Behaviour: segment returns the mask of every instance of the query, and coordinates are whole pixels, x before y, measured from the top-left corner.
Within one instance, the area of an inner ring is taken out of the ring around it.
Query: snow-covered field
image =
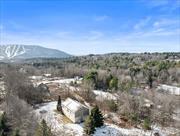
[[[45,84],[56,83],[60,85],[60,84],[64,84],[69,85],[72,81],[74,83],[75,82],[79,84],[81,83],[82,79],[81,77],[80,79],[75,77],[75,78],[62,79],[61,77],[48,78],[41,76],[31,76],[29,77],[32,81],[32,82],[36,84],[37,85],[41,84],[41,83]]]
[[[63,120],[63,116],[57,112],[56,111],[56,106],[57,102],[48,102],[50,103],[45,103],[41,105],[37,105],[40,107],[35,110],[36,113],[39,117],[39,119],[45,119],[50,127],[52,128],[53,132],[58,133],[65,134],[66,136],[70,135],[77,136],[82,136],[83,134],[83,124],[76,124],[69,122]],[[142,131],[144,130],[134,128],[130,129],[121,128],[115,125],[109,124],[105,124],[103,127],[99,128],[97,128],[95,134],[92,136],[151,136],[152,131]],[[168,134],[169,132],[166,132],[167,129],[161,130],[157,128],[155,128],[154,131],[158,131],[161,135],[162,136],[168,136]],[[167,130],[169,131],[169,129]]]

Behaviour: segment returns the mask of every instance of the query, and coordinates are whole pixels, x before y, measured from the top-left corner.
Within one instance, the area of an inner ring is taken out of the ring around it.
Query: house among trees
[[[79,123],[85,120],[88,115],[89,115],[89,111],[88,107],[87,107],[79,102],[74,100],[70,98],[67,98],[62,104],[62,108],[64,115],[65,115],[74,123]]]

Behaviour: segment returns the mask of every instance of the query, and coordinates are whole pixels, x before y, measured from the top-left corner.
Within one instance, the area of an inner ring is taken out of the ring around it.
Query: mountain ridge
[[[42,46],[36,45],[32,45],[16,44],[2,44],[4,45],[0,45],[0,60],[4,60],[19,59],[37,58],[65,58],[73,56],[65,52],[55,49],[47,48]]]

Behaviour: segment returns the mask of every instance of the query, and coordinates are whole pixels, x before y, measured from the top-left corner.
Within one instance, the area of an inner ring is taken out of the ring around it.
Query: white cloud
[[[3,30],[4,28],[4,27],[1,23],[0,25],[0,30]]]
[[[134,25],[134,29],[138,30],[139,29],[140,29],[148,25],[151,20],[151,17],[147,17],[141,20],[136,24]]]
[[[145,0],[143,1],[145,2],[149,5],[153,7],[162,6],[167,5],[169,2],[169,0],[147,0],[149,1]]]
[[[141,0],[141,2],[142,2],[149,8],[159,8],[160,11],[166,11],[171,12],[179,8],[180,8],[180,0]]]
[[[22,30],[27,30],[28,27],[23,25],[23,24],[16,22],[11,20],[11,21],[8,22],[9,26],[13,28],[13,29]]]
[[[145,33],[141,36],[145,36],[148,37],[146,36],[150,37],[151,35],[151,37],[160,36],[167,36],[180,35],[180,29],[169,30],[159,29],[155,29],[157,30],[153,30]]]
[[[94,19],[96,21],[103,21],[108,19],[110,17],[106,15],[101,15],[103,16],[95,16]]]
[[[57,32],[56,34],[58,38],[65,39],[70,39],[74,36],[72,36],[72,32],[66,31],[59,31],[61,32]]]
[[[118,35],[114,32],[110,34],[106,33],[102,31],[94,30],[82,33],[78,32],[61,31],[57,32],[53,31],[42,31],[30,32],[26,33],[22,32],[3,32],[3,36],[1,42],[1,44],[9,43],[28,44],[40,45],[52,48],[56,48],[73,54],[80,55],[92,53],[118,52],[124,51],[127,52],[133,52],[156,51],[175,51],[179,50],[180,40],[178,37],[180,34],[180,29],[169,29],[165,27],[161,27],[166,24],[170,24],[173,22],[164,23],[161,19],[157,21],[153,22],[151,18],[147,17],[146,19],[139,24],[138,29],[132,31],[127,33],[119,32],[122,35]],[[147,30],[146,26],[150,27]]]
[[[180,30],[179,28],[177,29],[168,30],[170,29],[157,28],[159,29],[154,29],[141,31],[129,33],[128,35],[123,37],[123,38],[121,37],[120,39],[130,40],[133,39],[138,39],[136,40],[145,38],[147,39],[149,38],[151,39],[156,38],[160,38],[163,42],[163,40],[167,40],[167,37],[178,37],[180,34]],[[118,41],[118,38],[117,39]]]
[[[163,27],[167,26],[180,25],[180,20],[174,19],[160,19],[162,20],[155,21],[153,24],[154,27]]]
[[[39,35],[39,33],[20,33],[16,34],[12,33],[3,33],[2,44],[8,43],[12,43],[36,45],[40,45],[65,51],[71,54],[79,55],[83,55],[93,53],[117,52],[143,52],[148,51],[146,52],[157,51],[176,51],[179,49],[180,39],[179,40],[178,36],[180,33],[180,29],[176,29],[170,30],[160,28],[156,29],[155,28],[151,30],[137,31],[125,34],[121,32],[121,35],[117,36],[117,34],[114,34],[109,37],[100,31],[94,30],[90,31],[83,35],[79,35],[78,32],[75,38],[69,39],[58,38],[56,33],[50,35],[50,36],[44,33],[44,34]],[[65,35],[69,33],[60,32],[60,35]]]
[[[97,40],[103,37],[104,34],[102,32],[93,30],[92,31],[91,30],[87,36],[85,36],[86,41],[87,40],[93,40],[91,41],[96,40]]]

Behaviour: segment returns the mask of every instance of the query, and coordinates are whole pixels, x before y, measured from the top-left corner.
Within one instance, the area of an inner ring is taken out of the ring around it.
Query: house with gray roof
[[[62,108],[64,115],[65,115],[74,123],[79,123],[84,121],[89,114],[89,108],[86,106],[77,101],[70,98],[67,98],[62,104]]]

